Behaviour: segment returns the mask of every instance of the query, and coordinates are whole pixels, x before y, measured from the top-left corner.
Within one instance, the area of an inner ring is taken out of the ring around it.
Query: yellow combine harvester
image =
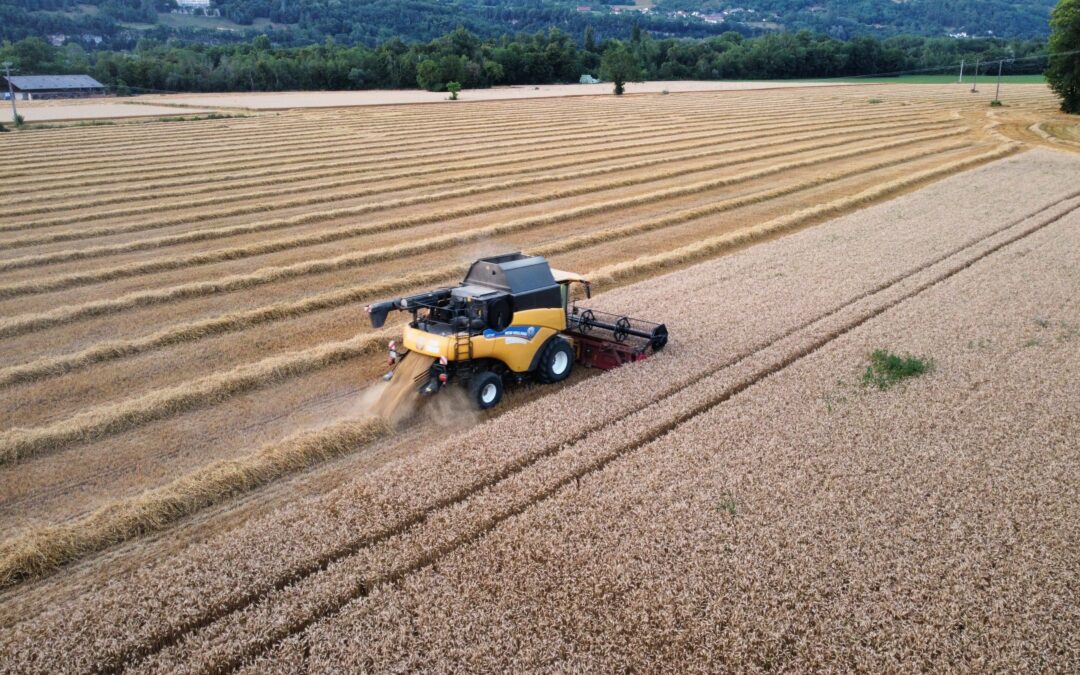
[[[643,359],[667,344],[666,326],[579,308],[572,300],[571,284],[582,284],[587,298],[591,294],[589,282],[576,274],[551,269],[545,258],[515,253],[476,260],[460,285],[367,306],[373,327],[382,327],[390,311],[408,311],[413,317],[404,330],[401,351],[394,342],[390,346],[390,365],[395,366],[404,358],[423,359],[431,365],[411,364],[419,393],[432,395],[451,382],[464,384],[473,402],[481,409],[491,408],[502,398],[504,383],[532,377],[547,384],[562,381],[570,375],[575,362],[604,369]],[[396,368],[385,377],[393,379]]]

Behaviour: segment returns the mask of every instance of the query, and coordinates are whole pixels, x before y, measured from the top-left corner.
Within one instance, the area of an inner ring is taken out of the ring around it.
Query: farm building
[[[4,88],[7,89],[8,79],[16,99],[29,100],[99,96],[106,94],[105,86],[88,75],[43,75],[39,76],[12,76],[8,78],[0,78],[4,83]],[[10,98],[9,92],[4,90],[4,98]]]

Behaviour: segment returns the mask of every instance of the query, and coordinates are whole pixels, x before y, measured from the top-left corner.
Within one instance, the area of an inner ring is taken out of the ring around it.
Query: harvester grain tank
[[[592,295],[589,282],[577,274],[552,269],[545,258],[514,253],[476,260],[459,285],[369,305],[366,309],[375,328],[383,326],[390,311],[410,312],[412,318],[404,329],[400,347],[395,341],[390,346],[391,371],[385,378],[392,380],[402,359],[423,359],[431,365],[412,364],[408,371],[417,373],[415,382],[393,382],[397,387],[413,385],[420,394],[433,395],[452,383],[464,386],[475,405],[484,410],[500,402],[505,384],[532,378],[546,384],[564,381],[576,363],[605,370],[646,358],[666,345],[668,337],[666,326],[577,306],[573,285],[581,285],[586,299]]]

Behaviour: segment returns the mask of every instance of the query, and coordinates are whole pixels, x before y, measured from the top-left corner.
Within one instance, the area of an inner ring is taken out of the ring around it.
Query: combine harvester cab
[[[532,378],[545,383],[563,382],[570,375],[575,361],[589,367],[608,369],[643,359],[666,346],[668,335],[664,325],[579,307],[573,300],[573,284],[581,284],[586,298],[592,294],[589,282],[576,274],[551,269],[545,258],[515,253],[476,260],[460,285],[366,306],[374,328],[383,326],[390,311],[409,311],[413,317],[403,331],[402,350],[391,342],[390,365],[398,367],[402,359],[423,359],[425,363],[410,363],[408,378],[396,377],[399,367],[387,374],[395,399],[406,386],[428,396],[455,382],[464,386],[474,404],[481,409],[491,408],[501,400],[505,383]]]

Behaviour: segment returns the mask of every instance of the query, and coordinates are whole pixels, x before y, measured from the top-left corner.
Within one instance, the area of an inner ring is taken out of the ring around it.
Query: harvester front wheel
[[[489,409],[498,404],[503,394],[503,381],[500,375],[492,371],[483,371],[474,375],[469,384],[470,396],[476,406],[481,409]]]
[[[541,382],[548,383],[555,383],[566,379],[571,373],[575,357],[573,349],[567,341],[559,337],[555,337],[545,346],[537,370],[537,375]]]

